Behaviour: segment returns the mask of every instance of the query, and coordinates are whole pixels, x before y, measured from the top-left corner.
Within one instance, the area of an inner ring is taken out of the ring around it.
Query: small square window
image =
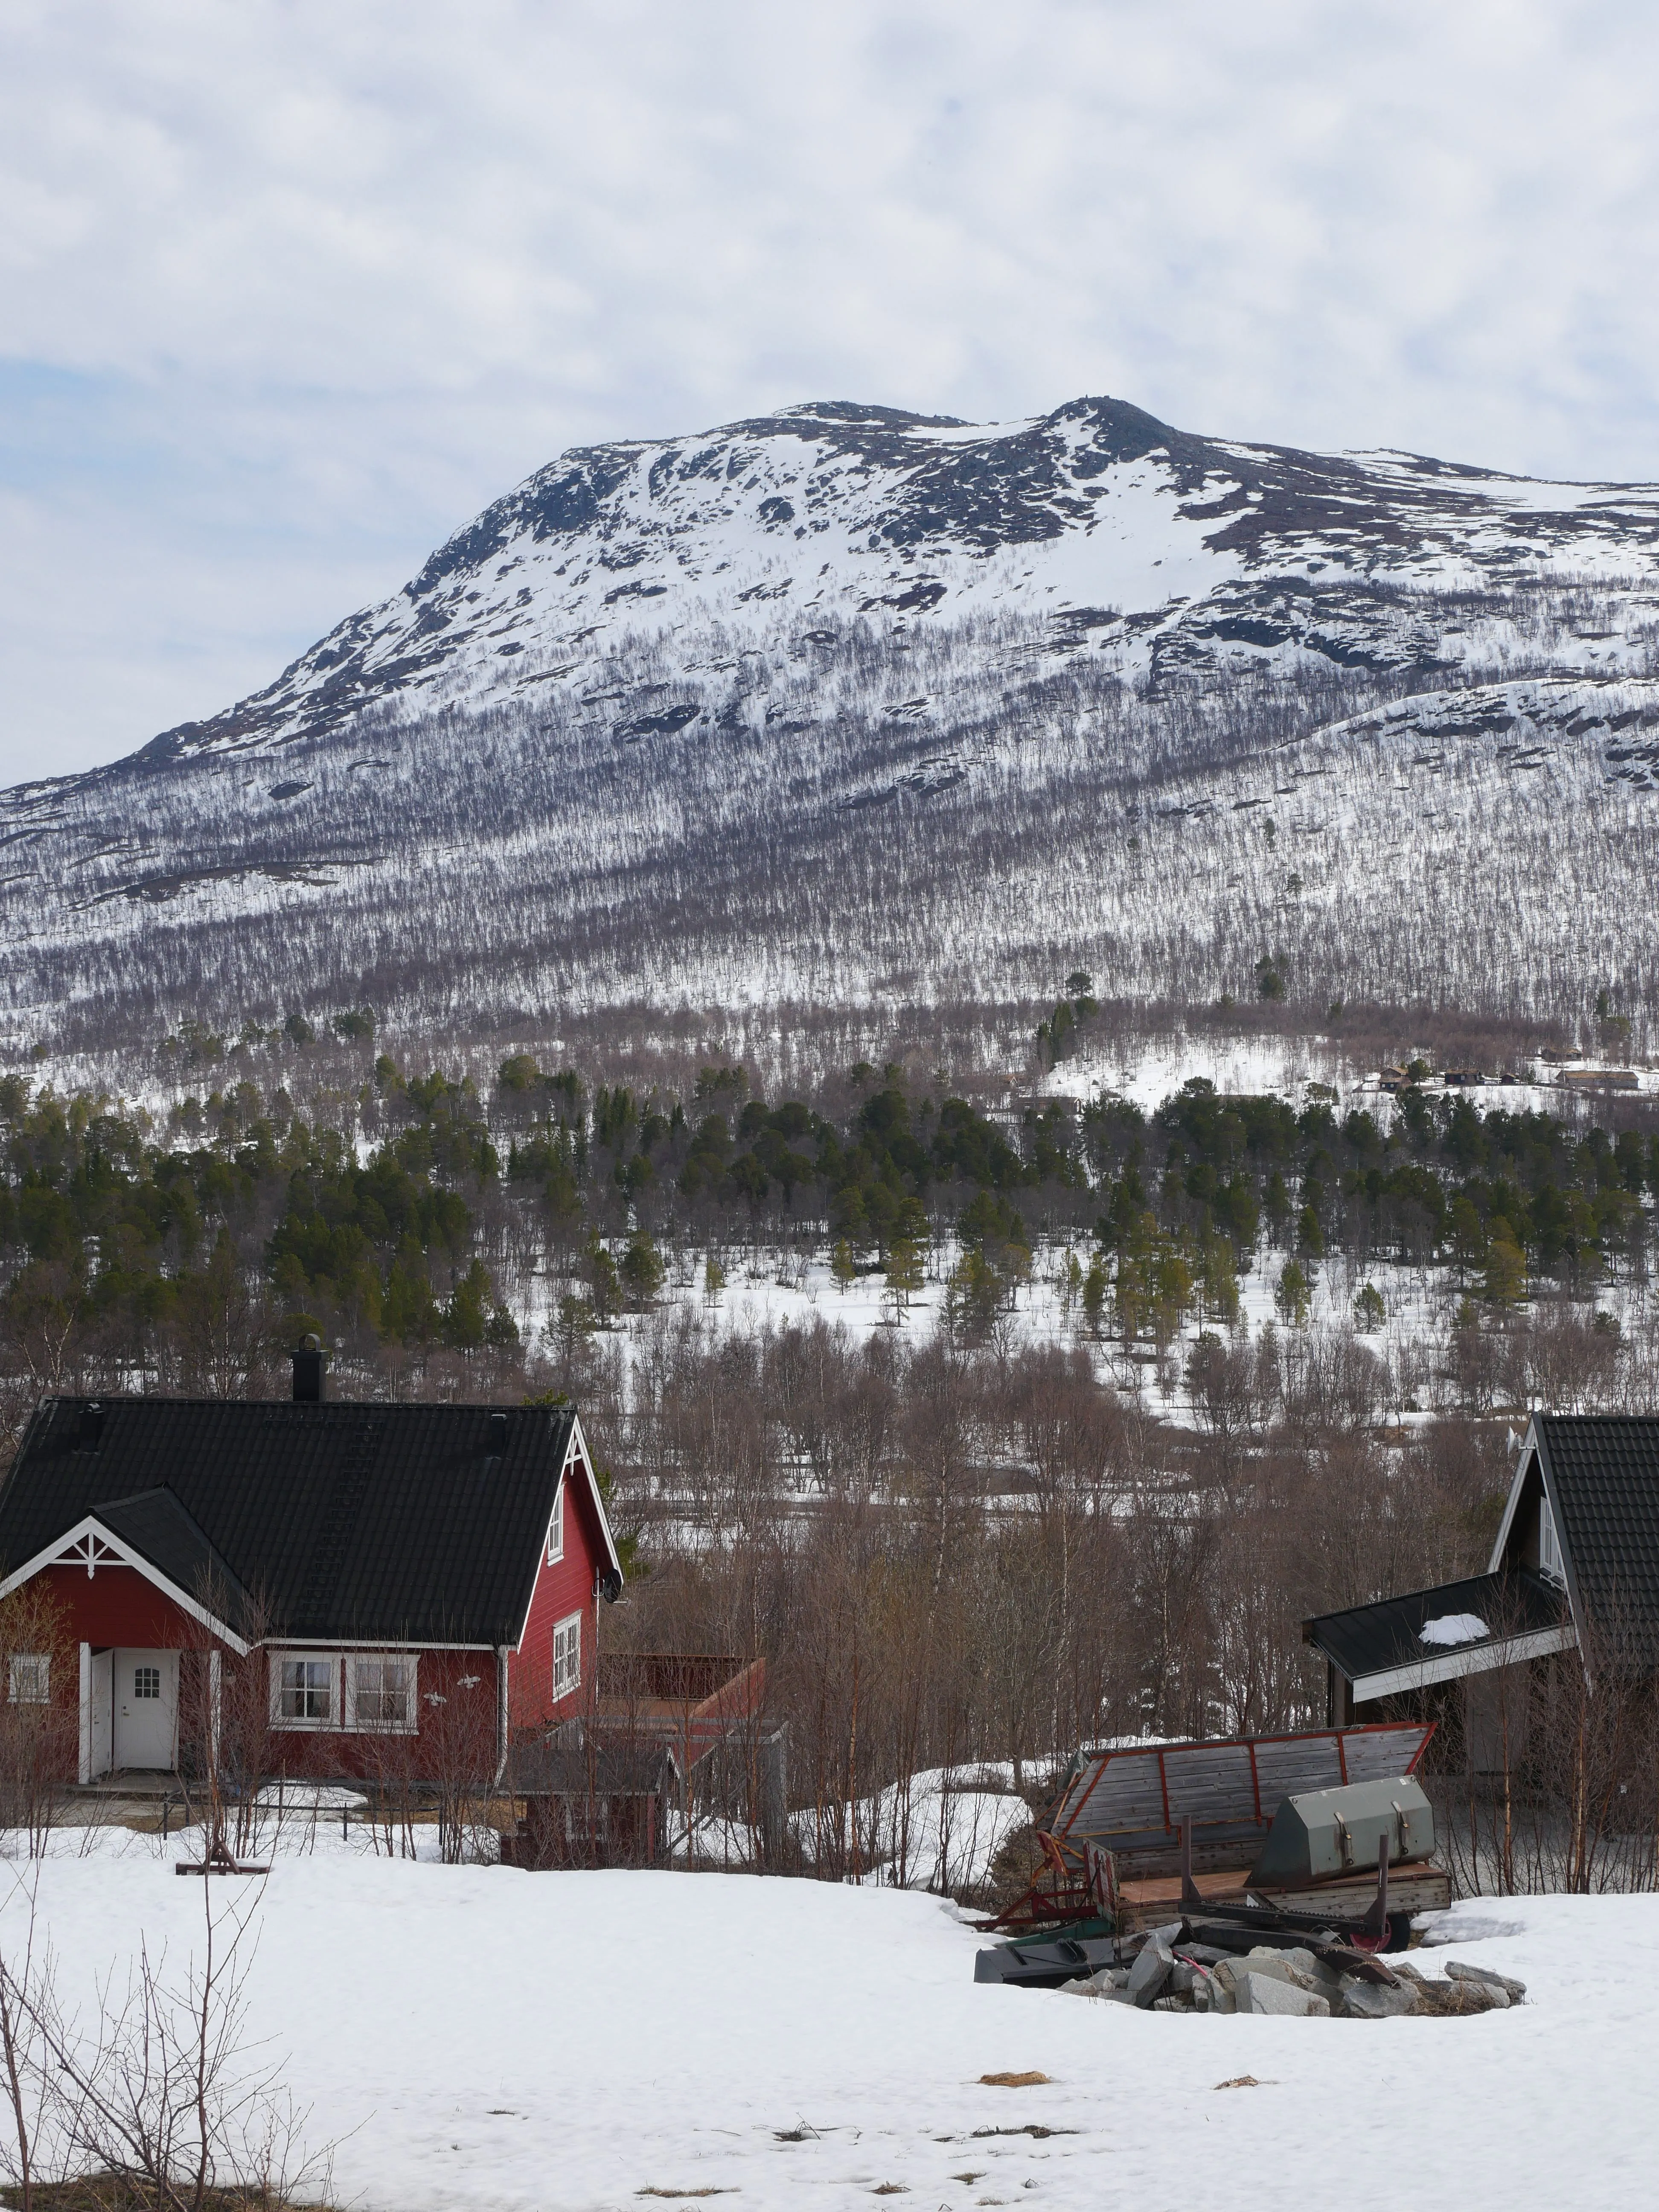
[[[277,1690],[275,1718],[289,1725],[328,1724],[333,1720],[333,1660],[327,1658],[282,1658],[278,1662]]]
[[[45,1704],[50,1702],[50,1659],[48,1655],[15,1654],[9,1657],[7,1693],[12,1704]]]
[[[159,1667],[144,1664],[135,1667],[132,1695],[135,1700],[159,1700],[161,1695],[161,1674]]]

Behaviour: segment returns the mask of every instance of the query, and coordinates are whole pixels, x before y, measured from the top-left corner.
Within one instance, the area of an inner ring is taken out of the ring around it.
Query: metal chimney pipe
[[[325,1356],[319,1337],[308,1334],[301,1346],[292,1352],[293,1376],[292,1395],[295,1402],[319,1403],[324,1399]]]

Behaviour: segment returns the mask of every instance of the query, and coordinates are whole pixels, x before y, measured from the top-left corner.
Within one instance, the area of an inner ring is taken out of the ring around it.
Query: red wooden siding
[[[576,1613],[582,1617],[582,1687],[592,1681],[596,1656],[595,1581],[605,1550],[586,1470],[575,1461],[566,1476],[562,1559],[550,1564],[544,1550],[520,1646],[509,1661],[510,1722],[514,1729],[534,1727],[576,1707],[577,1697],[566,1698],[557,1708],[553,1701],[553,1635],[556,1625]]]
[[[493,1774],[496,1751],[498,1703],[496,1657],[487,1651],[422,1650],[410,1655],[417,1660],[416,1686],[420,1722],[416,1731],[386,1731],[333,1727],[318,1729],[273,1729],[269,1749],[272,1772],[291,1778],[355,1778],[390,1783],[440,1779],[434,1761],[469,1775]],[[335,1658],[335,1711],[343,1711],[344,1668],[353,1654],[324,1646],[277,1646],[252,1655],[252,1663],[266,1668],[291,1649],[295,1656]]]
[[[228,1685],[246,1668],[257,1668],[269,1692],[269,1668],[283,1651],[334,1659],[336,1725],[323,1729],[272,1728],[269,1751],[272,1772],[293,1778],[387,1779],[422,1776],[434,1759],[453,1765],[464,1741],[474,1749],[466,1764],[476,1770],[477,1745],[488,1742],[492,1766],[501,1711],[497,1656],[489,1650],[416,1650],[417,1727],[410,1731],[384,1732],[344,1727],[346,1670],[352,1655],[346,1648],[307,1644],[286,1647],[276,1640],[242,1659],[221,1644]],[[531,1729],[576,1710],[595,1684],[599,1657],[596,1583],[609,1558],[586,1469],[578,1458],[565,1475],[562,1556],[550,1562],[544,1544],[521,1642],[508,1656],[507,1700],[509,1727]],[[52,1565],[40,1571],[63,1610],[64,1629],[71,1646],[204,1652],[216,1643],[210,1632],[138,1571],[124,1564],[100,1565],[91,1577],[81,1565]],[[556,1626],[574,1615],[581,1620],[581,1678],[577,1687],[556,1703],[553,1694],[553,1647]],[[72,1664],[55,1668],[52,1698],[79,1704],[78,1669]]]
[[[33,1582],[47,1583],[63,1611],[70,1638],[101,1649],[107,1646],[169,1650],[205,1647],[210,1640],[206,1631],[162,1591],[132,1567],[100,1565],[90,1578],[82,1566],[48,1566]]]

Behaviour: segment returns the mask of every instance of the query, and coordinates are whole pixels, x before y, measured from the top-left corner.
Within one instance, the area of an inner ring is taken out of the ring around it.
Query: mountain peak
[[[1037,418],[988,426],[848,400],[811,401],[689,436],[611,441],[566,452],[457,531],[401,592],[345,619],[262,691],[89,777],[17,791],[0,804],[10,872],[0,892],[13,1008],[100,997],[112,934],[145,944],[132,1005],[261,989],[283,975],[379,1005],[434,992],[500,1006],[668,994],[676,1002],[1033,991],[1082,966],[1120,992],[1248,989],[1233,954],[1294,948],[1334,995],[1486,989],[1490,921],[1446,921],[1439,877],[1412,874],[1419,848],[1461,883],[1486,866],[1461,823],[1480,820],[1482,852],[1504,855],[1498,902],[1535,878],[1542,902],[1565,850],[1611,871],[1595,953],[1558,938],[1586,924],[1582,897],[1507,913],[1504,939],[1543,977],[1617,964],[1646,928],[1648,794],[1659,793],[1659,666],[1649,636],[1659,575],[1659,490],[1542,484],[1386,453],[1334,456],[1194,436],[1110,395],[1083,395]],[[1444,933],[1430,961],[1409,916],[1433,909]]]

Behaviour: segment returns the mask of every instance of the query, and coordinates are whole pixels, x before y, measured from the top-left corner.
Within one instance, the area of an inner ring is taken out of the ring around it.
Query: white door
[[[176,1762],[179,1653],[175,1651],[118,1649],[113,1655],[114,1691],[113,1759],[117,1769],[172,1770]]]

